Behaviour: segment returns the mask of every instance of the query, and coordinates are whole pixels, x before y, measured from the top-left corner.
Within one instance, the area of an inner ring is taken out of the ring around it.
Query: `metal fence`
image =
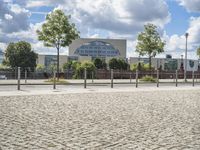
[[[52,85],[53,89],[56,89],[56,85],[83,85],[84,88],[87,88],[87,86],[102,84],[110,85],[113,89],[115,84],[129,84],[133,85],[137,88],[146,84],[150,84],[158,87],[165,84],[170,84],[170,86],[178,86],[183,83],[189,85],[194,86],[200,83],[200,71],[187,72],[187,81],[184,80],[184,71],[175,71],[169,72],[156,70],[154,71],[134,71],[112,70],[114,69],[108,70],[101,70],[89,71],[85,69],[78,74],[79,79],[73,79],[75,72],[72,70],[67,70],[57,75],[55,71],[49,72],[43,72],[35,71],[35,69],[30,69],[22,68],[18,67],[13,69],[8,70],[0,71],[0,85],[16,85],[18,90],[20,90],[22,85]],[[62,80],[69,81],[67,82],[56,82],[56,78],[58,77]],[[153,79],[148,81],[148,78]]]

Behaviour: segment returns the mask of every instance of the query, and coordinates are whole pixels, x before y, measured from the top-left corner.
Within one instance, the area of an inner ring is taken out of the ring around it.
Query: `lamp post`
[[[185,33],[186,42],[185,55],[185,61],[184,74],[184,79],[186,83],[187,81],[187,43],[189,34],[187,33]]]
[[[183,73],[184,68],[183,63],[183,55],[181,55],[181,62],[180,69]]]

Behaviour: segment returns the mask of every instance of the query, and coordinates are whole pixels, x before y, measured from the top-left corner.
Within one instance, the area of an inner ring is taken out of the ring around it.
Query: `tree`
[[[99,58],[95,58],[94,60],[94,64],[97,69],[106,69],[106,65],[107,67],[105,60],[103,60]]]
[[[113,58],[109,60],[109,68],[112,69],[118,69],[119,68],[119,64],[117,58]]]
[[[149,66],[151,70],[151,61],[152,57],[154,57],[158,54],[164,52],[164,50],[165,42],[162,41],[160,37],[158,32],[156,31],[157,27],[155,25],[151,24],[148,24],[144,26],[144,32],[142,32],[139,34],[137,39],[138,41],[136,48],[136,52],[140,53],[138,54],[144,56],[144,55],[148,55],[149,59]]]
[[[79,33],[76,28],[75,25],[75,24],[69,22],[70,16],[66,16],[62,10],[56,9],[58,10],[55,10],[46,16],[46,21],[42,26],[42,30],[37,30],[38,38],[39,40],[44,42],[44,46],[51,47],[53,47],[57,49],[57,68],[58,80],[59,78],[59,58],[60,48],[63,47],[69,46],[70,43],[71,45],[72,40],[74,40],[79,37]]]
[[[112,69],[127,70],[129,66],[129,64],[123,59],[112,58],[109,62],[109,68]]]
[[[69,61],[63,64],[63,70],[71,69],[72,65],[72,61]]]
[[[45,71],[45,66],[42,64],[37,64],[36,69],[36,71],[41,72]]]
[[[197,50],[197,54],[199,57],[200,59],[200,46]]]
[[[87,71],[87,78],[91,78],[92,71],[93,72],[94,72],[96,68],[93,62],[88,61],[84,61],[86,62],[82,62],[80,65],[80,63],[76,63],[75,74],[73,77],[77,79],[80,79],[82,76],[83,78],[84,72],[85,67]]]
[[[119,64],[118,69],[124,70],[127,70],[129,65],[124,59],[118,59],[118,66]]]
[[[33,50],[32,52],[31,46],[28,42],[22,41],[15,43],[10,43],[7,47],[5,52],[6,62],[8,66],[15,67],[21,67],[23,68],[30,67],[33,71],[36,66],[36,60],[38,57],[38,56]]]

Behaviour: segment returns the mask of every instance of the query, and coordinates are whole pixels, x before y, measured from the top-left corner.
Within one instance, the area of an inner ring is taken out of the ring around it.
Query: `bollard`
[[[27,70],[25,68],[25,84],[27,84]]]
[[[193,70],[192,75],[192,82],[193,88],[195,85],[195,80],[194,75],[195,77],[195,72]]]
[[[113,69],[111,69],[111,88],[113,88],[113,76],[114,78],[113,73]]]
[[[92,70],[92,83],[94,83],[94,72]]]
[[[21,79],[20,75],[21,75],[20,67],[18,67],[18,90],[20,90],[20,77]]]
[[[178,70],[176,70],[176,88],[178,85]]]
[[[198,81],[198,75],[196,73],[196,84]]]
[[[85,67],[84,72],[84,87],[85,89],[87,87],[86,83],[87,85],[87,80],[86,82],[87,78],[87,71]]]
[[[159,87],[159,70],[157,70],[157,87]]]
[[[132,81],[132,73],[130,71],[130,84]]]
[[[55,91],[56,87],[56,72],[54,70],[53,81],[53,88]]]
[[[136,88],[138,88],[138,70],[136,70]]]

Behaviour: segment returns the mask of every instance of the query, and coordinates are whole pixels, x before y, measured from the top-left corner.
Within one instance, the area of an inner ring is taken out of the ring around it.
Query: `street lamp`
[[[184,75],[184,79],[186,83],[187,81],[187,43],[189,34],[187,33],[185,33],[186,42],[185,55],[185,62]]]

